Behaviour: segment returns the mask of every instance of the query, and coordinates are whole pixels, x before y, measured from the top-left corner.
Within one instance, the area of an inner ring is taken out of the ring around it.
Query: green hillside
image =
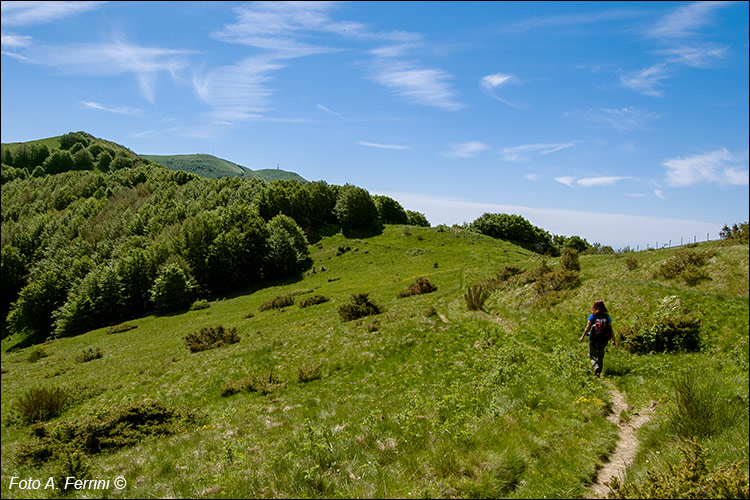
[[[173,170],[181,170],[199,175],[205,177],[213,178],[232,177],[249,178],[260,177],[251,170],[229,161],[206,154],[188,154],[184,155],[141,155],[142,157]]]
[[[229,161],[206,154],[191,154],[189,155],[139,155],[142,157],[173,170],[181,170],[209,178],[237,177],[242,178],[259,178],[270,182],[276,180],[294,180],[304,183],[308,182],[304,178],[293,172],[277,169],[270,169],[252,170]]]
[[[95,496],[244,498],[249,497],[434,497],[583,498],[618,440],[617,425],[605,419],[612,408],[611,388],[622,392],[630,405],[625,420],[651,407],[655,417],[639,431],[640,448],[626,478],[626,485],[654,484],[665,473],[677,485],[690,468],[707,464],[685,451],[692,446],[709,454],[708,471],[687,481],[711,498],[721,483],[727,497],[747,495],[748,449],[748,246],[721,242],[619,255],[581,255],[579,272],[563,269],[562,258],[545,259],[520,247],[458,228],[423,228],[395,225],[372,237],[327,236],[311,247],[312,266],[301,276],[200,304],[193,311],[141,317],[125,324],[2,354],[2,487],[5,492],[12,477],[125,478],[127,487],[95,492]],[[594,298],[606,300],[621,344],[608,350],[602,379],[589,373],[586,345],[577,342]],[[60,414],[30,426],[19,409],[34,389],[60,390],[68,396]],[[237,333],[239,342],[192,353],[184,337],[220,325]],[[340,310],[355,294],[367,294],[382,312],[344,322]],[[675,330],[681,332],[669,352],[640,352],[637,347]],[[486,302],[479,310],[468,310],[467,289],[483,282]],[[436,291],[398,297],[420,278],[426,278]],[[696,257],[689,276],[671,265],[688,255]],[[15,489],[14,497],[44,498],[50,491]],[[700,337],[700,350],[682,349],[691,335]],[[68,493],[73,499],[92,495],[84,490]]]

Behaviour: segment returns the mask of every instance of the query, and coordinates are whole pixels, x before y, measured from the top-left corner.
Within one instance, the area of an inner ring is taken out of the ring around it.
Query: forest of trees
[[[80,131],[62,135],[55,145],[49,146],[43,141],[2,146],[2,164],[2,337],[13,334],[32,342],[76,334],[154,312],[163,313],[187,308],[196,299],[210,298],[259,285],[268,281],[298,276],[311,266],[308,244],[325,235],[341,232],[346,236],[377,234],[385,223],[430,227],[423,213],[404,209],[397,201],[349,184],[338,186],[319,181],[302,184],[295,180],[266,181],[254,178],[211,179],[159,166],[123,147]],[[518,215],[485,214],[464,227],[489,236],[514,242],[539,253],[558,256],[565,247],[581,252],[612,252],[578,237],[553,236]]]
[[[296,181],[229,178],[209,179],[180,171],[172,172],[115,145],[104,144],[84,132],[62,135],[59,149],[27,143],[2,149],[2,332],[41,341],[51,336],[70,336],[148,313],[186,309],[195,299],[219,296],[231,291],[247,289],[264,281],[281,279],[301,274],[311,265],[307,243],[325,233],[366,231],[369,235],[380,230],[384,222],[430,226],[423,214],[405,210],[396,200],[383,196],[372,196],[365,189],[350,185],[338,186],[321,181],[302,184]]]

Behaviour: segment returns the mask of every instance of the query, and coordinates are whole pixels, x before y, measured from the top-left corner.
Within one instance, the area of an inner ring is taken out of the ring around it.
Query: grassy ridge
[[[186,155],[139,155],[142,157],[173,170],[182,170],[205,177],[212,178],[232,177],[249,178],[259,178],[269,181],[280,179],[287,180],[297,180],[303,183],[308,182],[296,173],[275,169],[252,170],[221,158],[206,154],[188,154]]]
[[[22,447],[34,441],[27,427],[14,422],[13,405],[30,387],[65,387],[88,395],[50,423],[77,422],[112,408],[149,398],[177,408],[200,411],[205,419],[170,436],[150,438],[115,452],[86,456],[90,477],[126,477],[128,489],[101,493],[107,496],[243,497],[276,496],[309,497],[583,497],[601,459],[614,449],[617,428],[605,420],[610,405],[607,384],[587,373],[586,346],[577,342],[592,300],[603,297],[611,310],[615,327],[654,309],[665,297],[676,295],[701,316],[707,345],[701,353],[635,355],[609,348],[604,375],[628,395],[636,409],[656,400],[657,419],[641,433],[646,442],[631,473],[637,481],[657,460],[674,459],[676,438],[669,429],[673,375],[693,366],[704,375],[723,382],[722,394],[739,401],[743,419],[727,425],[705,441],[716,462],[747,459],[748,345],[748,246],[701,245],[715,252],[706,267],[710,278],[691,287],[677,281],[652,278],[655,269],[678,250],[672,249],[637,253],[638,269],[628,271],[621,256],[581,256],[581,286],[559,295],[553,303],[541,308],[530,286],[508,286],[493,293],[480,313],[467,311],[462,294],[468,286],[488,278],[507,265],[534,270],[541,258],[510,244],[460,230],[387,226],[383,235],[354,241],[335,234],[313,246],[314,271],[297,280],[210,303],[209,308],[168,316],[149,316],[128,323],[138,327],[115,334],[102,329],[42,346],[48,356],[30,363],[28,349],[2,355],[2,487],[5,492],[10,476],[46,478],[57,470],[56,462],[37,467],[17,461]],[[182,337],[218,324],[238,330],[239,343],[190,354]],[[365,293],[386,311],[356,321],[342,322],[337,311],[354,293]],[[267,395],[245,391],[223,398],[222,386],[249,376],[281,380]],[[419,277],[427,277],[438,289],[429,294],[395,298]],[[261,305],[292,293],[295,305],[260,312]],[[103,357],[81,364],[74,359],[87,349],[100,349]],[[315,294],[331,299],[302,309],[298,303]],[[41,497],[44,492],[13,490],[13,496]],[[299,373],[319,373],[304,382]]]

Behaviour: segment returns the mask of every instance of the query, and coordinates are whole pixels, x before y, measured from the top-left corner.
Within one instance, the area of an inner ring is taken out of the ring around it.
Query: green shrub
[[[201,419],[194,413],[182,412],[158,402],[148,400],[121,407],[99,412],[75,422],[64,422],[57,425],[51,430],[43,426],[35,427],[34,434],[37,439],[34,443],[20,448],[19,457],[20,462],[42,463],[52,460],[59,460],[65,466],[66,454],[71,450],[77,450],[90,455],[134,445],[146,437],[167,436],[179,432],[185,424],[192,426]],[[74,461],[70,466],[77,466]]]
[[[189,310],[193,311],[196,310],[200,310],[209,308],[210,306],[209,302],[205,299],[200,299],[193,302],[194,303],[190,306]]]
[[[89,348],[82,351],[83,352],[76,357],[76,362],[82,363],[98,359],[103,357],[102,351],[98,348]]]
[[[59,416],[68,403],[69,399],[68,392],[58,387],[34,387],[25,392],[16,403],[14,408],[19,416],[22,423],[31,423],[49,420]]]
[[[222,388],[220,392],[221,396],[226,397],[233,395],[240,392],[256,392],[262,395],[271,394],[286,387],[286,383],[282,378],[270,371],[267,375],[252,375],[239,380],[231,381],[227,382]]]
[[[309,365],[304,365],[297,368],[297,380],[301,383],[305,383],[320,379],[322,378],[323,374],[323,366],[320,364],[311,364]]]
[[[302,300],[299,304],[299,308],[303,308],[319,304],[324,303],[330,300],[329,298],[322,295],[315,295]]]
[[[27,362],[34,363],[45,357],[50,356],[42,347],[37,347],[32,350],[27,358]]]
[[[689,498],[693,499],[704,498],[748,498],[748,480],[747,467],[743,460],[731,464],[721,464],[711,467],[707,449],[694,440],[678,448],[683,456],[679,464],[666,463],[660,470],[651,470],[646,473],[646,477],[641,483],[621,483],[615,478],[610,482],[611,490],[608,498]]]
[[[701,372],[700,376],[692,370],[688,370],[672,379],[672,386],[674,391],[673,406],[669,411],[668,428],[677,435],[687,439],[711,437],[738,419],[742,405],[737,403],[737,399],[730,397],[724,392],[722,383],[709,373]]]
[[[410,285],[407,289],[397,292],[397,298],[402,298],[414,295],[424,294],[433,292],[437,290],[437,287],[431,283],[428,279],[423,277],[419,277],[414,284]]]
[[[692,286],[703,280],[710,279],[706,271],[701,268],[712,255],[707,252],[703,252],[696,250],[689,249],[678,252],[661,264],[657,270],[653,273],[654,278],[679,279],[691,286]]]
[[[562,255],[560,259],[560,264],[563,270],[568,271],[580,271],[580,265],[578,255],[578,251],[571,247],[565,247],[562,252]]]
[[[380,306],[370,300],[367,293],[360,293],[358,294],[353,294],[351,297],[350,303],[342,305],[339,309],[339,314],[343,321],[351,321],[366,316],[380,314],[383,310]]]
[[[637,269],[638,267],[638,262],[636,258],[632,256],[629,256],[625,258],[625,265],[628,271],[633,271]]]
[[[491,292],[491,291],[482,284],[475,284],[467,288],[464,295],[467,307],[471,311],[482,310],[485,303]]]
[[[120,333],[124,332],[129,331],[138,327],[138,325],[125,323],[126,324],[122,324],[109,327],[106,331],[106,333],[111,334]]]
[[[205,327],[196,332],[186,335],[184,339],[186,343],[186,347],[193,353],[211,349],[239,342],[240,338],[235,328],[225,329],[223,325],[219,325],[215,327]]]
[[[665,298],[651,315],[636,317],[631,324],[623,326],[617,333],[620,337],[623,346],[631,352],[637,353],[687,351],[698,351],[702,348],[701,323],[697,317],[688,312],[677,296],[670,296]]]
[[[290,306],[294,304],[294,294],[288,294],[286,295],[278,296],[273,299],[262,304],[257,308],[260,312],[271,309],[280,309],[284,307]]]
[[[537,295],[540,297],[551,292],[559,292],[564,290],[573,288],[581,283],[578,271],[568,270],[556,270],[544,274],[538,277],[532,286]]]

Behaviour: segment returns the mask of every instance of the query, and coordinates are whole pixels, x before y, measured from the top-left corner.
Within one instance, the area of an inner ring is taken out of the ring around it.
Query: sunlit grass
[[[665,296],[676,295],[701,315],[709,347],[702,353],[635,355],[609,347],[603,375],[625,393],[635,409],[657,401],[657,419],[642,432],[649,447],[639,455],[633,474],[649,468],[648,454],[671,449],[675,438],[661,431],[672,392],[671,376],[687,364],[699,362],[747,407],[747,343],[737,342],[748,334],[747,247],[716,247],[717,256],[706,267],[711,280],[693,286],[651,278],[651,272],[675,250],[638,252],[639,267],[631,272],[619,256],[581,256],[581,286],[565,291],[553,307],[539,309],[531,286],[511,286],[491,292],[482,311],[468,311],[463,295],[467,287],[491,277],[507,264],[526,270],[537,268],[541,258],[510,244],[455,230],[387,226],[383,235],[365,239],[326,238],[312,248],[315,271],[297,280],[211,302],[208,308],[167,316],[151,316],[127,321],[138,327],[112,334],[103,329],[43,346],[48,356],[29,364],[27,349],[2,355],[2,488],[11,475],[44,476],[52,464],[37,468],[16,462],[17,448],[32,439],[26,427],[13,422],[12,403],[31,387],[83,387],[97,390],[51,422],[71,422],[110,408],[150,398],[176,408],[200,411],[205,420],[180,434],[148,439],[118,452],[89,456],[93,476],[122,476],[128,479],[128,489],[105,493],[112,497],[506,497],[528,498],[584,496],[600,462],[614,447],[618,429],[604,418],[611,405],[606,382],[590,377],[584,344],[577,343],[593,299],[604,298],[615,325],[654,308]],[[217,325],[238,331],[239,342],[192,354],[185,345],[184,335]],[[734,424],[711,438],[713,452],[724,460],[747,458],[747,428]],[[245,391],[222,397],[221,390],[229,381],[271,373],[285,383],[283,388],[265,395]],[[379,315],[343,322],[337,310],[357,293],[365,293],[385,310]],[[397,294],[423,276],[438,288],[434,292],[397,299]],[[284,295],[295,294],[295,305],[260,311],[262,305]],[[100,349],[104,356],[90,363],[75,362],[82,349]],[[317,294],[331,299],[302,309],[296,303]],[[319,374],[302,381],[299,372],[319,366]],[[43,492],[13,491],[15,497],[43,497]],[[352,249],[337,256],[342,244]]]

